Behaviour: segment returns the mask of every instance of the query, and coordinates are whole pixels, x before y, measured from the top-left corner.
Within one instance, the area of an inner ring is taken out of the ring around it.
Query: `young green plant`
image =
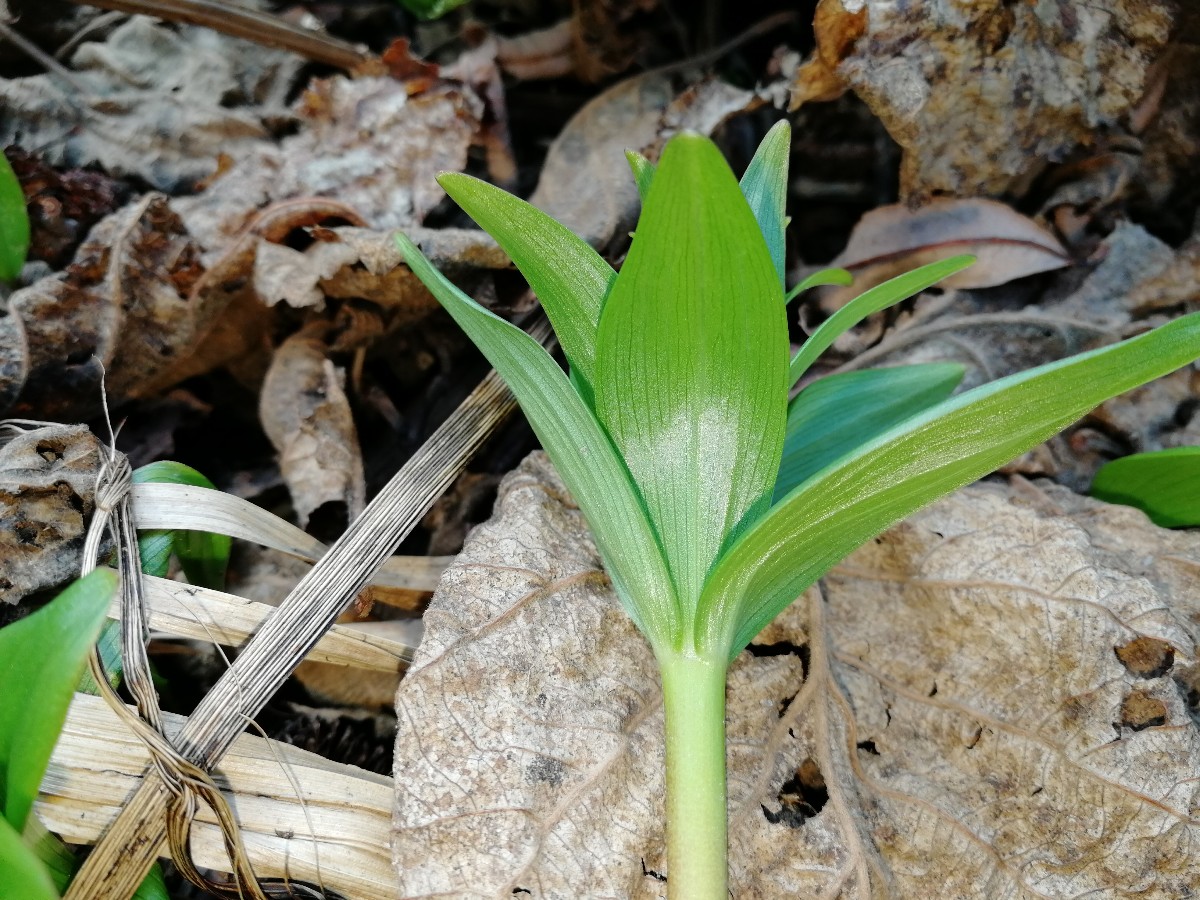
[[[924,289],[972,262],[963,256],[924,267],[865,293],[833,315],[790,360],[784,289],[784,210],[789,132],[782,124],[768,134],[740,185],[714,144],[699,135],[683,134],[668,141],[657,168],[635,156],[631,162],[645,201],[631,248],[619,275],[590,247],[537,209],[485,183],[456,173],[440,176],[442,187],[505,248],[541,300],[570,366],[568,376],[530,336],[477,305],[436,270],[408,238],[396,237],[407,262],[504,377],[590,525],[617,596],[653,649],[662,677],[666,723],[668,891],[672,898],[724,900],[727,896],[724,714],[726,667],[766,624],[849,552],[918,508],[986,474],[1064,427],[1108,398],[1200,357],[1200,315],[1185,317],[1144,335],[949,397],[962,370],[941,366],[823,379],[801,391],[789,407],[788,392],[822,351],[864,316]]]

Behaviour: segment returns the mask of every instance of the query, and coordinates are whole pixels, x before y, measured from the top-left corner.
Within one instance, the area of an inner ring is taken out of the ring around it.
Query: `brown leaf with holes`
[[[823,295],[822,306],[833,311],[869,288],[925,264],[960,254],[972,254],[977,262],[939,283],[942,288],[974,288],[995,286],[1027,276],[1064,267],[1071,263],[1066,250],[1051,233],[1005,204],[985,199],[938,199],[914,210],[903,204],[879,207],[865,214],[855,226],[845,250],[829,265],[850,269],[855,278],[851,287],[831,288]]]
[[[279,467],[290,491],[300,526],[305,528],[314,512],[322,509],[323,529],[338,534],[361,513],[365,503],[365,487],[361,452],[344,384],[344,374],[328,358],[328,349],[315,329],[294,334],[277,349],[265,379],[260,397],[260,422],[279,455]]]
[[[1016,191],[1047,163],[1062,161],[1073,148],[1091,144],[1100,133],[1116,126],[1136,108],[1147,85],[1149,67],[1167,43],[1178,6],[1170,0],[1123,0],[1102,4],[1068,0],[1054,3],[962,2],[939,0],[917,4],[898,4],[888,0],[821,0],[819,18],[839,24],[817,31],[818,49],[815,59],[799,70],[793,102],[831,96],[829,79],[812,76],[817,69],[833,75],[862,98],[904,150],[900,189],[905,198],[925,198],[938,193],[997,196]],[[859,36],[849,25],[865,15],[865,28]]]
[[[737,897],[1078,897],[1177,898],[1200,890],[1190,847],[1197,837],[1199,735],[1183,682],[1195,664],[1200,535],[1162,531],[1137,512],[1080,498],[1062,489],[979,485],[939,502],[860,549],[768,628],[732,667],[727,698],[731,891]],[[661,695],[652,656],[607,587],[583,521],[543,456],[534,454],[503,483],[494,518],[473,533],[426,614],[426,636],[398,696],[393,853],[404,896],[663,898]],[[1172,647],[1172,668],[1147,678],[1126,669],[1115,650],[1143,638]]]
[[[84,425],[56,425],[32,430],[2,433],[0,448],[0,602],[13,604],[29,594],[60,585],[79,575],[86,522],[93,509],[95,480],[104,452],[100,443]]]

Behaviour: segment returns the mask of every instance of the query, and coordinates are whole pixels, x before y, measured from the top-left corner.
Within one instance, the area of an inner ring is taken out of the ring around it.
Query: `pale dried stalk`
[[[173,635],[232,646],[241,646],[256,632],[276,607],[229,594],[143,574],[148,621],[151,628]],[[375,671],[398,672],[412,659],[413,646],[378,634],[372,629],[336,623],[320,640],[307,657],[309,661],[323,662]],[[117,597],[110,608],[110,618],[119,618],[121,601]]]
[[[333,762],[290,746],[241,734],[223,760],[217,783],[230,792],[249,859],[259,876],[317,883],[355,900],[394,900],[397,888],[386,839],[394,796],[391,778]],[[100,698],[77,693],[48,768],[35,809],[47,827],[72,843],[92,844],[117,816],[127,797],[137,789],[149,764],[149,753]],[[201,808],[192,831],[192,855],[198,865],[220,869],[227,866],[222,836],[209,809]],[[172,736],[185,726],[186,718],[163,712],[165,731]],[[280,770],[286,764],[302,795],[303,806],[290,780]]]
[[[173,741],[180,754],[203,769],[211,769],[241,731],[315,645],[432,504],[446,490],[484,440],[515,405],[512,394],[493,371],[399,471],[293,590],[205,698]],[[77,874],[66,895],[66,900],[126,900],[134,891],[159,853],[165,835],[164,816],[170,798],[157,774],[150,773]],[[547,340],[549,329],[543,318],[535,330],[537,339]]]
[[[259,544],[311,562],[321,557],[327,550],[326,545],[294,525],[244,499],[208,488],[180,484],[146,483],[133,485],[132,498],[137,527],[143,529],[178,529],[213,532]],[[388,559],[371,582],[376,585],[413,590],[434,590],[442,573],[454,558],[446,556],[428,557],[396,556]]]
[[[309,59],[351,71],[369,59],[369,54],[352,44],[293,25],[275,16],[214,0],[70,0],[75,4],[149,16],[165,20],[207,27],[215,31],[263,45],[287,50]]]

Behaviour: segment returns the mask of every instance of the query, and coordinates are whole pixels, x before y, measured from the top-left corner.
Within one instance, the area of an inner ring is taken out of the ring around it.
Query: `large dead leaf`
[[[762,634],[731,670],[728,697],[731,888],[736,897],[1107,897],[1176,898],[1200,890],[1200,871],[1193,863],[1200,738],[1186,699],[1195,670],[1195,581],[1200,572],[1200,536],[1158,530],[1136,511],[1078,498],[1063,489],[980,485],[940,502],[859,550]],[[651,655],[609,591],[584,525],[543,456],[534,455],[504,483],[494,518],[473,533],[458,563],[448,571],[426,617],[426,637],[397,697],[395,861],[404,896],[663,897],[661,697]]]
[[[212,175],[220,153],[235,155],[270,138],[268,123],[288,117],[283,101],[302,62],[297,56],[228,37],[202,27],[174,26],[136,15],[113,31],[105,42],[84,41],[72,56],[72,83],[66,83],[56,73],[0,81],[0,102],[6,109],[0,124],[0,144],[19,143],[28,148],[43,148],[49,162],[74,166],[97,162],[112,174],[136,175],[160,190],[171,191]]]
[[[1100,4],[1068,0],[1056,3],[1013,3],[996,0],[966,4],[952,0],[903,5],[887,0],[822,0],[818,8],[817,54],[797,75],[795,101],[827,99],[835,94],[837,81],[862,97],[905,151],[901,175],[903,195],[923,197],[938,193],[999,196],[1047,163],[1060,161],[1076,146],[1088,144],[1132,110],[1143,94],[1149,66],[1167,42],[1176,5],[1168,0],[1122,0]]]

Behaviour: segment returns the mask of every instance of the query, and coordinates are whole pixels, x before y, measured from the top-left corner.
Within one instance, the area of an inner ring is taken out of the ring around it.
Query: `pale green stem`
[[[727,900],[727,830],[724,717],[725,713],[726,661],[679,655],[660,658],[666,720],[667,883],[669,900]]]

